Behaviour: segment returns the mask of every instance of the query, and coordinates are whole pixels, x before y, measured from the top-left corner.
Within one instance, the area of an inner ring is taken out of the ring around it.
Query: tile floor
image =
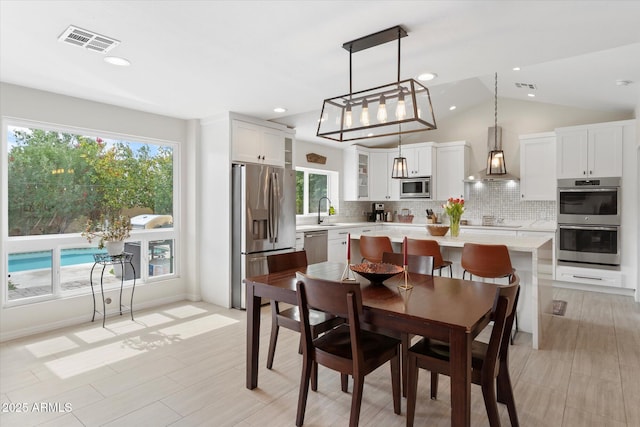
[[[11,426],[256,426],[260,427],[294,425],[301,361],[297,353],[298,335],[288,330],[281,330],[273,371],[265,369],[270,321],[268,306],[263,309],[259,388],[250,392],[245,387],[245,313],[202,303],[183,302],[137,313],[135,322],[119,317],[108,318],[105,330],[97,323],[90,323],[0,344],[0,426]],[[627,297],[558,289],[554,298],[569,301],[565,317],[554,317],[552,333],[544,350],[531,351],[529,334],[520,333],[511,349],[511,371],[521,426],[640,426],[640,306]],[[309,392],[305,426],[349,425],[350,394],[341,393],[338,374],[321,368],[318,393]],[[383,367],[368,376],[365,386],[360,426],[405,426],[405,400],[400,416],[393,414],[388,367]],[[422,370],[419,382],[419,397],[416,413],[416,426],[449,426],[448,380],[442,376],[438,401],[428,400],[428,375]],[[480,388],[472,386],[472,426],[488,426]],[[510,426],[506,408],[500,405],[503,425]]]

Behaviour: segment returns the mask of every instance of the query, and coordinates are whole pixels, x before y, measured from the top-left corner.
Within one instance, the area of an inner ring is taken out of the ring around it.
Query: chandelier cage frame
[[[400,80],[401,38],[406,37],[408,33],[400,26],[396,26],[343,44],[343,48],[349,51],[349,93],[324,100],[316,136],[340,142],[404,134],[437,129],[429,89],[414,79]],[[352,54],[394,40],[398,41],[397,60],[397,81],[357,92],[352,91]]]

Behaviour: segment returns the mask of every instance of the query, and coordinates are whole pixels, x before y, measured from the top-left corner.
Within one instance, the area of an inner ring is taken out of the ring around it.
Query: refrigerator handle
[[[275,209],[276,204],[274,198],[274,173],[270,173],[268,180],[268,235],[270,243],[274,243],[276,238],[277,230],[277,219]]]
[[[272,173],[273,181],[273,187],[272,185],[273,193],[273,210],[274,214],[273,216],[274,222],[274,226],[273,241],[278,242],[279,233],[280,213],[280,202],[281,204],[280,195],[280,186],[279,182],[278,173]]]

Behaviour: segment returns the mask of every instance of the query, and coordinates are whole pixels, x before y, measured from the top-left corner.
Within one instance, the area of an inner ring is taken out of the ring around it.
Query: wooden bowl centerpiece
[[[384,263],[364,263],[351,265],[350,269],[368,280],[373,284],[378,284],[402,272],[403,272],[403,267],[394,264]]]
[[[444,236],[449,230],[449,226],[445,225],[432,224],[428,224],[427,227],[429,233],[433,236]]]

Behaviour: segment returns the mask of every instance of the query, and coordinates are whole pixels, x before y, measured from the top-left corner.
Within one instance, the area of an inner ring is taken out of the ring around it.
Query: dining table
[[[448,342],[450,347],[451,426],[470,426],[471,409],[471,342],[489,324],[497,288],[496,284],[459,279],[410,273],[407,281],[411,289],[401,287],[405,282],[402,273],[381,283],[374,283],[356,274],[356,280],[361,284],[363,309],[362,321],[381,330],[412,334]],[[341,281],[346,264],[333,262],[323,262],[276,273],[246,278],[247,345],[246,350],[246,388],[251,389],[258,387],[258,372],[261,308],[262,297],[297,306],[296,284],[298,280],[296,273],[300,272],[310,277]]]

